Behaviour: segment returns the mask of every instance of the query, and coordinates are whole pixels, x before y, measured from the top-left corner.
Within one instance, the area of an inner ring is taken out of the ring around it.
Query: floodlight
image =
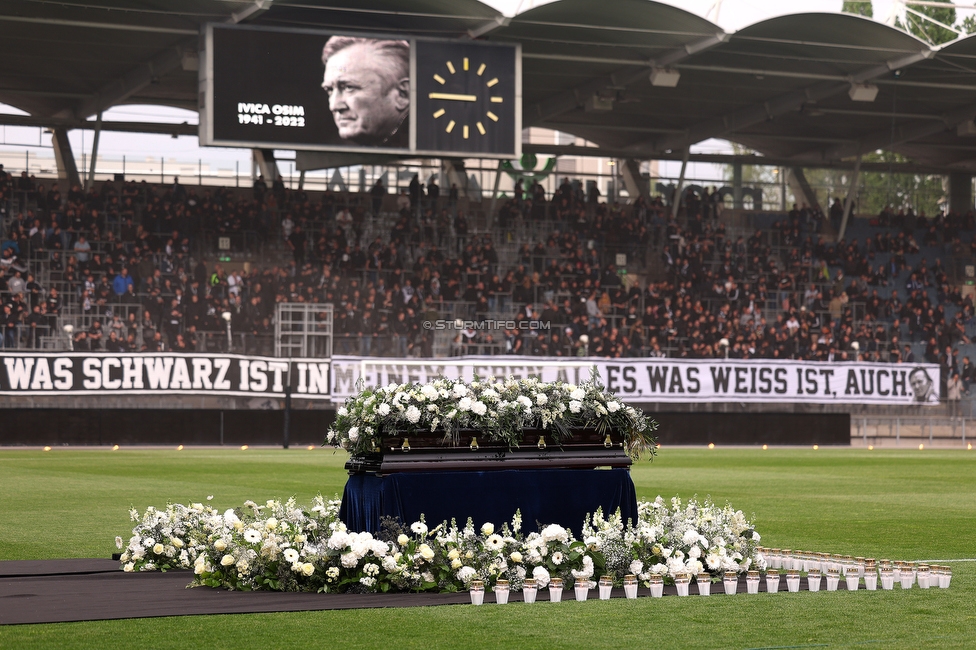
[[[650,78],[651,84],[656,87],[676,87],[680,79],[680,74],[677,70],[665,68],[654,68],[651,73]]]
[[[852,101],[865,102],[874,102],[878,92],[878,88],[876,85],[868,84],[852,84],[852,85],[849,91],[849,95]]]

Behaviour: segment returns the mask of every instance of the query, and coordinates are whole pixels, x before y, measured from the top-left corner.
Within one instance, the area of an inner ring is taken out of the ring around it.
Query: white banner
[[[140,353],[64,353],[0,353],[0,395],[158,395],[165,394],[242,396],[247,397],[285,397],[285,386],[290,386],[293,398],[314,399],[329,399],[329,376],[330,364],[328,359],[295,359],[247,356],[232,354]]]
[[[470,381],[476,377],[537,377],[544,381],[563,381],[575,384],[589,379],[591,369],[595,367],[605,387],[629,403],[752,402],[906,405],[939,403],[940,368],[936,365],[747,360],[616,359],[556,359],[533,357],[471,357],[429,360],[339,356],[333,358],[332,400],[339,402],[357,392],[357,383],[362,379],[364,386],[380,386],[392,383],[427,382],[438,377],[459,378]]]

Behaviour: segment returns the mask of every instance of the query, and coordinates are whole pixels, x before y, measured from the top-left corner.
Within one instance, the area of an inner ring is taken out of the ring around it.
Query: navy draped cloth
[[[524,532],[538,531],[538,525],[559,524],[578,533],[586,515],[601,507],[608,517],[619,508],[623,519],[637,521],[636,491],[628,469],[552,469],[398,473],[382,477],[371,474],[350,475],[345,487],[339,516],[351,531],[378,532],[382,517],[393,517],[408,525],[423,516],[431,527],[454,518],[462,527],[470,516],[477,527],[488,521],[498,526],[511,520],[516,510],[521,510]]]

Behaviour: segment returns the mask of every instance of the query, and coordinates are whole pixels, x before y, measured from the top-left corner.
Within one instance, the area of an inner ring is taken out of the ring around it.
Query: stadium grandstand
[[[300,329],[317,339],[302,357],[355,356],[414,360],[477,356],[583,359],[782,360],[833,363],[933,364],[939,367],[942,404],[931,409],[957,435],[956,417],[971,417],[976,371],[974,145],[976,36],[935,46],[901,30],[856,15],[812,14],[776,17],[730,33],[698,16],[665,4],[641,0],[558,0],[509,17],[476,1],[180,2],[159,13],[153,3],[49,4],[0,0],[3,56],[18,68],[0,73],[0,101],[28,115],[0,115],[5,124],[51,129],[57,173],[0,167],[0,291],[4,352],[147,353],[188,352],[288,357],[282,340]],[[202,25],[214,22],[516,44],[521,48],[521,158],[497,161],[470,156],[438,159],[382,153],[296,151],[299,178],[282,176],[272,148],[254,148],[254,177],[223,185],[163,173],[159,180],[98,171],[97,134],[89,170],[79,169],[66,132],[78,128],[192,134],[196,126],[101,121],[102,112],[121,104],[157,104],[197,110]],[[870,213],[858,179],[866,173],[938,178],[942,192],[929,215],[917,197],[890,197]],[[686,170],[694,162],[724,165],[731,177],[713,186],[692,182]],[[691,147],[714,137],[733,143],[748,154],[696,154]],[[612,161],[612,175],[577,173],[559,160]],[[748,166],[776,169],[780,179],[763,190],[742,176]],[[834,171],[846,183],[823,191],[806,180],[812,169]],[[83,38],[84,54],[48,45],[42,57],[35,45],[71,36]],[[654,174],[663,160],[682,165],[677,179]],[[879,415],[881,410],[837,405],[823,411]],[[339,168],[354,169],[359,181],[339,182],[328,181]],[[70,58],[85,72],[68,78],[61,72]],[[553,162],[544,172],[534,169],[544,156]]]

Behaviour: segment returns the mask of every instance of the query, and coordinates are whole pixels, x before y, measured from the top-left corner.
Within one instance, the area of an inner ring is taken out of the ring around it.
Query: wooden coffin
[[[630,468],[632,462],[625,449],[622,435],[612,432],[601,436],[595,429],[573,430],[571,439],[555,442],[551,433],[543,430],[525,430],[521,446],[512,449],[503,443],[484,440],[474,431],[462,431],[457,442],[446,440],[442,434],[384,436],[382,446],[374,453],[352,456],[345,465],[350,474],[373,473],[384,475],[401,472],[458,471],[475,471],[517,469],[590,469],[600,467]]]

